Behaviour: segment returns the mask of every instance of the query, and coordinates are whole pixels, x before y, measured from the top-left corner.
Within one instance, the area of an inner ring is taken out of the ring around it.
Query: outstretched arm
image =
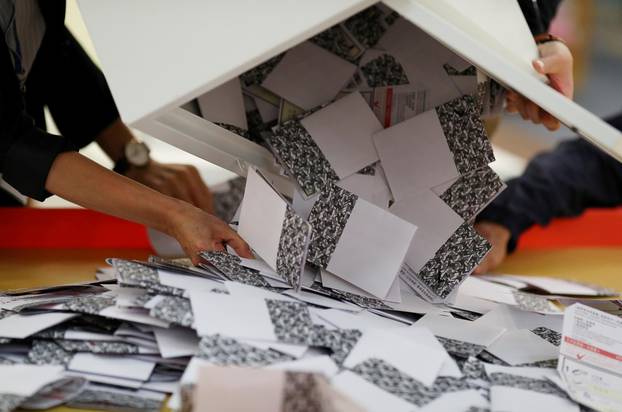
[[[224,250],[227,244],[243,257],[252,257],[249,247],[229,226],[217,218],[188,203],[172,198],[106,169],[75,152],[64,152],[56,157],[48,174],[45,187],[50,192],[87,208],[99,211],[149,226],[175,237],[182,246],[187,255],[196,264],[200,261],[198,253],[202,250]]]
[[[493,249],[477,272],[482,273],[497,266],[505,257],[506,253],[514,249],[521,234],[535,224],[546,225],[555,217],[570,217],[579,215],[588,208],[599,207],[613,207],[622,205],[622,164],[582,139],[564,142],[552,151],[535,157],[521,177],[509,181],[507,189],[480,214],[476,227],[493,245]],[[622,113],[608,122],[618,129],[622,131]]]

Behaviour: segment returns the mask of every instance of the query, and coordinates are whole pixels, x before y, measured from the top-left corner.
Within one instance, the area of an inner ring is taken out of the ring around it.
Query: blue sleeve
[[[532,225],[547,225],[553,218],[578,216],[588,208],[616,207],[622,204],[622,164],[583,139],[577,139],[562,143],[552,151],[536,156],[529,164],[523,175],[518,178],[509,181],[507,189],[481,213],[478,219],[498,223],[508,228],[512,235],[508,250],[513,251],[521,234]],[[622,113],[607,122],[622,130]]]

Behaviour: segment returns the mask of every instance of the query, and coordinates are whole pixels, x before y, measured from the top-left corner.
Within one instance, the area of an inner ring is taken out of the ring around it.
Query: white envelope
[[[487,346],[493,343],[506,330],[501,327],[496,327],[476,325],[471,321],[431,314],[427,314],[413,324],[417,327],[423,327],[427,328],[436,336],[457,340],[483,346]]]
[[[437,114],[436,110],[429,110],[396,125],[376,133],[373,139],[381,161],[392,193],[397,202],[442,183],[456,178],[460,175]]]
[[[555,359],[559,356],[559,348],[528,330],[524,329],[517,329],[515,330],[509,330],[504,333],[485,349],[498,358],[514,366]]]
[[[380,299],[385,298],[392,286],[403,262],[417,227],[397,216],[362,199],[357,198],[346,223],[325,268],[329,271],[350,283]],[[316,224],[314,220],[314,211],[318,211],[320,216],[326,211],[321,208],[323,196],[316,203],[310,217],[311,224]],[[328,204],[327,207],[334,207],[338,209],[342,205],[332,205]],[[321,221],[319,225],[332,223]]]
[[[355,92],[347,95],[301,120],[301,124],[308,132],[340,179],[345,178],[378,161],[378,156],[371,137],[377,132],[384,129],[359,92]]]
[[[173,327],[169,328],[154,328],[153,330],[161,356],[164,358],[171,358],[187,356],[193,356],[198,350],[199,339],[195,331],[187,328]]]
[[[0,394],[9,394],[28,397],[34,394],[44,386],[62,378],[64,367],[57,365],[40,365],[18,364],[0,364]]]
[[[219,334],[237,339],[253,339],[277,341],[273,326],[264,297],[240,299],[230,295],[197,291],[190,291],[190,297],[192,308],[195,318],[195,326],[199,336]]]
[[[63,313],[50,312],[46,313],[28,314],[30,315],[18,314],[11,315],[0,319],[0,337],[18,339],[24,339],[40,331],[58,324],[77,316],[75,313]]]
[[[415,272],[419,272],[441,247],[464,222],[462,218],[458,215],[437,196],[430,190],[424,190],[414,195],[397,202],[390,207],[390,212],[417,226],[417,229],[405,259],[405,263]]]
[[[338,182],[337,185],[342,188],[379,207],[384,209],[388,208],[389,204],[393,199],[393,197],[386,180],[382,166],[379,163],[374,166],[375,172],[373,175],[369,175],[356,173]]]
[[[197,99],[201,114],[206,119],[215,123],[222,123],[234,126],[244,130],[248,129],[243,97],[239,79],[236,77],[200,96]]]
[[[289,50],[263,82],[262,86],[299,107],[308,110],[331,101],[350,80],[356,71],[356,66],[310,42],[306,41]]]
[[[322,285],[329,288],[361,296],[375,298],[372,294],[368,293],[343,279],[325,270],[321,270],[321,277]],[[394,303],[400,303],[401,301],[400,285],[399,277],[396,277],[387,294],[382,300]]]
[[[563,317],[555,315],[545,315],[538,313],[525,311],[506,305],[500,305],[495,308],[474,321],[473,324],[484,325],[494,327],[502,327],[509,330],[520,329],[534,329],[540,327],[545,327],[561,333],[563,324]]]

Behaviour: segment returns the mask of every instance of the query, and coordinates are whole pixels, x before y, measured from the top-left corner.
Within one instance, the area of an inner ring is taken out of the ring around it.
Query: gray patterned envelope
[[[360,69],[366,81],[368,86],[373,88],[380,87],[393,86],[409,84],[409,81],[405,72],[401,64],[390,54],[383,53],[362,65]]]
[[[248,285],[274,291],[275,289],[271,287],[269,283],[256,271],[245,267],[241,265],[241,259],[234,255],[218,251],[201,251],[201,257],[210,265],[222,272],[225,277],[232,281],[234,281]],[[205,264],[199,264],[209,270],[213,269]]]
[[[442,377],[438,377],[432,386],[427,386],[396,368],[392,365],[382,360],[372,358],[355,366],[352,371],[364,379],[380,388],[417,406],[422,407],[446,393],[474,389],[479,390],[483,388],[480,384],[464,378]]]
[[[453,156],[458,172],[463,175],[484,167],[495,160],[493,152],[483,123],[480,117],[479,108],[474,96],[466,95],[441,105],[435,109],[448,144]]]
[[[440,193],[434,187],[433,191],[440,196],[442,200],[467,222],[474,217],[497,196],[501,193],[505,186],[499,177],[488,165],[482,168],[462,176],[453,182],[450,187]]]
[[[470,224],[464,222],[456,231],[425,265],[417,274],[405,265],[400,274],[401,279],[427,299],[433,301],[443,300],[476,268],[490,250],[491,246],[484,238],[480,236]]]
[[[199,351],[197,356],[219,366],[236,366],[259,367],[270,365],[270,364],[295,360],[292,356],[288,355],[269,349],[263,349],[240,342],[235,339],[226,337],[219,335],[204,336],[199,343]]]
[[[279,162],[296,181],[306,196],[310,197],[331,183],[337,182],[339,177],[311,136],[298,120],[294,119],[284,123],[267,137],[267,141]]]
[[[321,267],[326,268],[350,216],[359,197],[335,185],[330,185],[328,189],[322,192],[313,207],[309,217],[309,221],[313,228],[313,233],[307,258],[311,262]]]

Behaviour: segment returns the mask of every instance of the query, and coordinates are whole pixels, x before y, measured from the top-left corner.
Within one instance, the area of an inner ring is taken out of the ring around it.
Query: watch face
[[[128,161],[131,165],[141,167],[146,165],[149,161],[149,149],[144,143],[140,142],[131,141],[126,145],[125,150],[125,155]]]

